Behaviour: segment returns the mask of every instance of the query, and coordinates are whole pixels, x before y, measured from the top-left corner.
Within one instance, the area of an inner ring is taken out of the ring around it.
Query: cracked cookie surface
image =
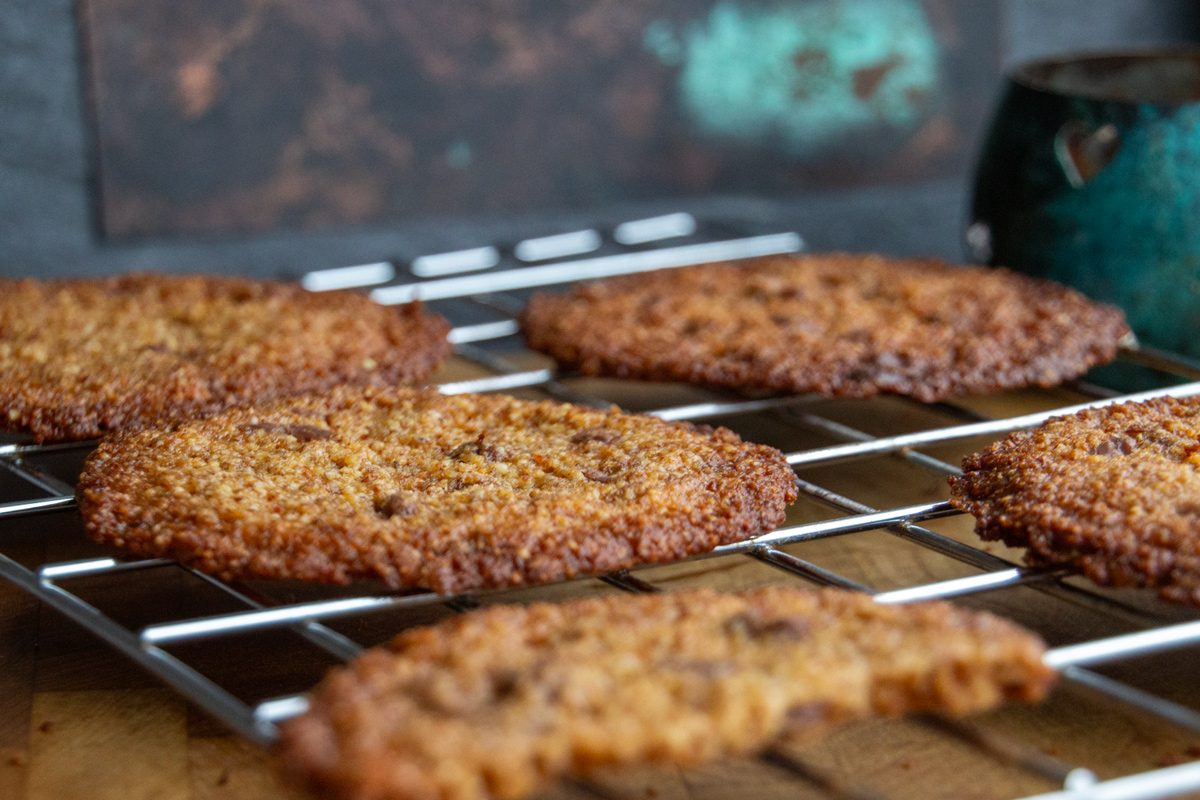
[[[0,280],[0,422],[6,430],[29,431],[37,441],[84,439],[152,422],[179,420],[232,407],[347,384],[390,384],[423,380],[450,351],[447,321],[416,306],[386,307],[371,302],[366,296],[345,292],[311,293],[297,285],[210,276],[140,274],[91,280]]]
[[[531,347],[584,374],[687,382],[703,385],[860,397],[893,392],[930,402],[965,393],[980,393],[1028,385],[1054,386],[1114,357],[1118,341],[1129,332],[1120,309],[1091,301],[1072,289],[997,269],[955,267],[931,259],[891,259],[869,254],[826,254],[777,257],[668,270],[580,285],[561,295],[536,294],[522,314],[522,328]]]
[[[794,473],[777,450],[743,442],[730,431],[551,402],[533,403],[503,396],[441,395],[434,391],[368,389],[343,389],[253,409],[235,409],[204,420],[106,438],[87,460],[77,494],[89,535],[143,556],[168,556],[228,578],[271,577],[333,582],[377,577],[392,587],[422,587],[444,592],[545,582],[644,563],[675,560],[775,528],[796,495]]]
[[[1164,600],[1200,606],[1200,399],[1161,398],[1145,402],[1121,404],[1051,419],[1034,430],[1016,433],[963,461],[963,475],[950,478],[953,505],[977,517],[976,533],[986,539],[1026,548],[1029,563],[1068,567],[1107,587],[1156,587]]]
[[[621,595],[523,607],[497,606],[451,618],[436,626],[405,631],[386,647],[369,651],[346,668],[334,669],[312,694],[309,713],[283,724],[281,752],[285,768],[335,797],[380,800],[517,798],[559,776],[583,776],[600,767],[647,764],[694,766],[722,757],[756,752],[782,739],[809,740],[834,724],[870,716],[930,711],[962,716],[1009,699],[1040,700],[1054,680],[1037,637],[1000,618],[939,603],[884,607],[863,594],[776,587],[724,594],[708,590],[637,596]]]

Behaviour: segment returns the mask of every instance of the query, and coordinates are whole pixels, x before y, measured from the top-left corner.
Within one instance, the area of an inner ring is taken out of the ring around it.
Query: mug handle
[[[1080,189],[1102,172],[1115,157],[1120,149],[1121,135],[1117,127],[1109,122],[1092,131],[1085,123],[1075,120],[1064,123],[1054,137],[1054,153],[1068,183],[1073,189]]]

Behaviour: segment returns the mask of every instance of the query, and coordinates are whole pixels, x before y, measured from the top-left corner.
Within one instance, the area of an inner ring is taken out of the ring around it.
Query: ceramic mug
[[[971,218],[966,231],[968,249],[977,261],[1008,266],[1015,270],[1073,285],[1093,298],[1122,305],[1140,341],[1179,353],[1200,357],[1200,51],[1175,50],[1086,55],[1027,63],[1012,70],[983,148],[978,167]]]

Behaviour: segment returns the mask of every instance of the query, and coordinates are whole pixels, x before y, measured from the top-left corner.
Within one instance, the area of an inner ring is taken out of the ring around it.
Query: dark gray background
[[[11,275],[59,275],[144,269],[280,275],[384,259],[406,260],[420,254],[614,222],[630,217],[683,209],[702,215],[736,218],[764,229],[790,228],[802,233],[811,249],[876,250],[893,254],[929,254],[957,260],[962,257],[961,232],[971,175],[921,183],[834,192],[805,193],[785,201],[722,197],[557,215],[418,221],[395,226],[234,238],[175,240],[125,245],[102,244],[95,231],[89,187],[89,161],[81,94],[80,55],[73,0],[0,0],[0,273]],[[1080,50],[1196,41],[1200,11],[1192,0],[1006,0],[1003,4],[1005,62],[1009,64],[1032,57]]]

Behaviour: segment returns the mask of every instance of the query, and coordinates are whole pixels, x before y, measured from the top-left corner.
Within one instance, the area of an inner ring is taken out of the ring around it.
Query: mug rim
[[[1026,60],[1008,68],[1007,73],[1008,80],[1025,88],[1066,98],[1083,98],[1105,102],[1132,105],[1146,104],[1177,107],[1200,102],[1200,46],[1174,45],[1154,47],[1086,50]],[[1106,62],[1128,63],[1161,61],[1174,59],[1194,61],[1198,74],[1195,93],[1186,99],[1168,99],[1161,97],[1146,99],[1132,99],[1127,96],[1119,96],[1100,90],[1065,90],[1053,85],[1048,74],[1051,70],[1075,65],[1102,64]]]

